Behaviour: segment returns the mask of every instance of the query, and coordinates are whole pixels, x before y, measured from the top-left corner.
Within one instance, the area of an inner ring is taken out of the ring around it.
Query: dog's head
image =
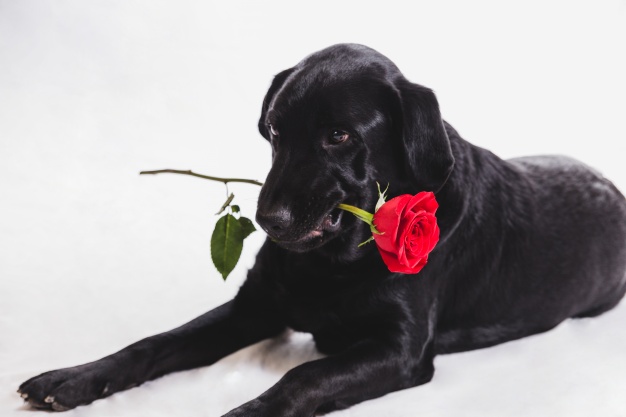
[[[368,226],[357,227],[358,221],[335,207],[342,202],[373,211],[377,196],[376,181],[383,186],[390,184],[391,195],[425,190],[438,191],[446,181],[452,169],[454,161],[435,97],[431,90],[407,81],[392,62],[374,50],[360,45],[339,44],[310,55],[297,65],[276,75],[264,100],[259,125],[260,133],[271,143],[273,164],[259,197],[257,221],[273,240],[286,249],[302,252],[322,247],[337,254],[353,251],[357,243],[366,239]]]

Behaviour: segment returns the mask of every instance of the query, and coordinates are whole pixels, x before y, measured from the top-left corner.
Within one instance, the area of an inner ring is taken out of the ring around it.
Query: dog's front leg
[[[291,370],[274,386],[257,398],[227,413],[224,417],[311,417],[319,413],[324,413],[339,409],[398,390],[429,382],[434,372],[432,334],[427,334],[432,327],[425,323],[426,329],[417,334],[408,334],[406,328],[398,336],[379,337],[361,341],[339,354],[303,364]]]
[[[18,391],[33,407],[60,411],[91,403],[95,400],[135,386],[168,373],[208,365],[233,352],[246,346],[279,333],[284,328],[276,316],[266,309],[245,301],[235,299],[207,313],[176,329],[144,339],[100,360],[82,365],[48,372],[32,378],[21,385]]]

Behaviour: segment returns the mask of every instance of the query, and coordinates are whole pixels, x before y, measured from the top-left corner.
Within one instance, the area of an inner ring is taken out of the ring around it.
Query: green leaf
[[[243,239],[244,239],[249,236],[252,232],[256,231],[256,229],[254,225],[251,220],[243,216],[239,218],[239,222],[242,228],[243,235]]]
[[[241,223],[235,217],[230,214],[226,214],[218,220],[211,238],[211,257],[216,268],[225,280],[235,267],[240,257],[242,250],[244,237],[244,231]]]
[[[230,206],[233,213],[237,213],[240,212],[240,207],[237,205],[232,205]]]

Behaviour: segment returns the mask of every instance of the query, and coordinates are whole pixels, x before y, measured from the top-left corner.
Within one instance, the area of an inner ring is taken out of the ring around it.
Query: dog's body
[[[272,238],[263,245],[245,283],[234,300],[177,329],[142,340],[106,358],[82,366],[45,373],[22,384],[20,391],[36,407],[60,410],[87,403],[170,372],[210,364],[240,348],[278,334],[288,327],[311,333],[319,350],[330,356],[298,366],[258,398],[228,413],[228,416],[308,416],[337,409],[394,391],[428,382],[432,377],[434,355],[486,347],[547,330],[570,317],[595,316],[615,306],[626,292],[626,200],[608,180],[577,161],[561,157],[520,158],[506,161],[463,140],[452,127],[442,120],[432,91],[408,82],[390,61],[371,49],[356,45],[337,45],[311,55],[295,67],[277,75],[265,99],[259,129],[272,144],[274,162],[260,196],[257,220]],[[441,240],[418,275],[390,274],[373,244],[357,249],[357,243],[366,240],[370,228],[334,208],[343,201],[372,211],[377,196],[375,182],[390,183],[390,196],[427,190],[436,192]]]

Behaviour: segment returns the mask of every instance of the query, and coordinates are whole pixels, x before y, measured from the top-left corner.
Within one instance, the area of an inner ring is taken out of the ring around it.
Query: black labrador
[[[464,140],[441,118],[436,97],[430,89],[409,82],[389,59],[364,45],[339,44],[315,53],[275,77],[263,103],[259,130],[272,146],[273,165],[260,194],[256,219],[269,236],[235,299],[172,331],[146,338],[96,362],[40,374],[22,384],[19,391],[33,407],[65,411],[169,373],[208,365],[243,347],[277,335],[288,328],[311,333],[319,351],[329,356],[295,367],[261,396],[228,413],[227,417],[313,416],[428,382],[434,374],[434,355],[487,347],[551,329],[567,318],[596,316],[614,307],[626,292],[626,200],[611,183],[594,170],[575,160],[557,156],[528,157],[505,160]],[[423,270],[415,275],[390,274],[373,244],[356,247],[370,235],[369,227],[335,207],[342,202],[372,210],[377,199],[376,182],[390,185],[390,196],[429,190],[436,193],[441,238]]]

